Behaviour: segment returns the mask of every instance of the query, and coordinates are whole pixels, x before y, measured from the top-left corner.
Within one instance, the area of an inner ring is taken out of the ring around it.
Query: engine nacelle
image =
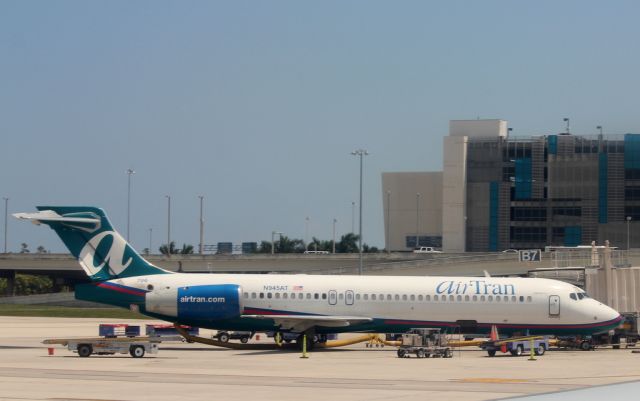
[[[186,319],[215,320],[220,320],[238,317],[242,314],[241,295],[241,289],[239,285],[231,284],[218,284],[214,285],[198,285],[156,290],[146,294],[146,307],[147,311],[164,315]]]

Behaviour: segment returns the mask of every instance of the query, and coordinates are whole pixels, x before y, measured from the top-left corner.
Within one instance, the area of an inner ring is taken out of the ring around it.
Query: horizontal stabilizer
[[[45,210],[33,213],[17,213],[13,214],[14,218],[31,221],[34,224],[39,225],[45,223],[59,223],[83,230],[88,231],[94,231],[100,227],[101,221],[99,217],[91,213],[85,213],[73,215],[66,215],[62,216],[54,211],[50,210]]]

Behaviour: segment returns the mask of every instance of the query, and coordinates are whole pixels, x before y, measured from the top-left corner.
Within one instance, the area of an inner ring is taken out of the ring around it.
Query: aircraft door
[[[329,292],[328,301],[330,305],[336,305],[337,301],[337,292],[334,290],[330,290]]]
[[[345,301],[346,305],[353,305],[354,301],[354,294],[352,290],[347,290],[345,293]]]
[[[560,297],[557,295],[553,295],[549,296],[549,313],[550,317],[559,317],[560,315]]]

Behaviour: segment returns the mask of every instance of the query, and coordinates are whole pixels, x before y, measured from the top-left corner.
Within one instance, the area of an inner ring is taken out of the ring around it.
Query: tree
[[[357,253],[359,250],[358,246],[358,242],[359,236],[353,233],[347,233],[349,234],[342,235],[340,241],[336,245],[336,252],[341,253]]]
[[[168,247],[164,244],[160,246],[159,251],[164,255],[169,256],[173,254],[193,254],[194,247],[185,243],[181,249],[177,248],[175,242],[171,241]]]
[[[30,250],[28,248],[28,244],[24,243],[22,243],[20,253],[30,253]]]
[[[305,251],[304,241],[300,239],[291,239],[285,236],[281,236],[279,241],[275,241],[275,253],[301,253]],[[259,253],[271,253],[271,249],[272,245],[270,241],[262,241],[256,252]]]
[[[38,254],[45,254],[49,252],[42,246],[38,246],[37,251]]]
[[[194,247],[191,245],[183,244],[183,246],[181,250],[178,253],[185,255],[188,254],[193,254],[194,252]]]

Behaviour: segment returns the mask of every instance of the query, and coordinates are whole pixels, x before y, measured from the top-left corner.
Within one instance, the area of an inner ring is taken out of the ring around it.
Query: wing
[[[305,315],[242,315],[242,318],[267,319],[273,320],[276,325],[285,330],[289,330],[295,332],[303,332],[312,327],[346,327],[354,324],[371,322],[373,318],[348,316],[327,316]]]

